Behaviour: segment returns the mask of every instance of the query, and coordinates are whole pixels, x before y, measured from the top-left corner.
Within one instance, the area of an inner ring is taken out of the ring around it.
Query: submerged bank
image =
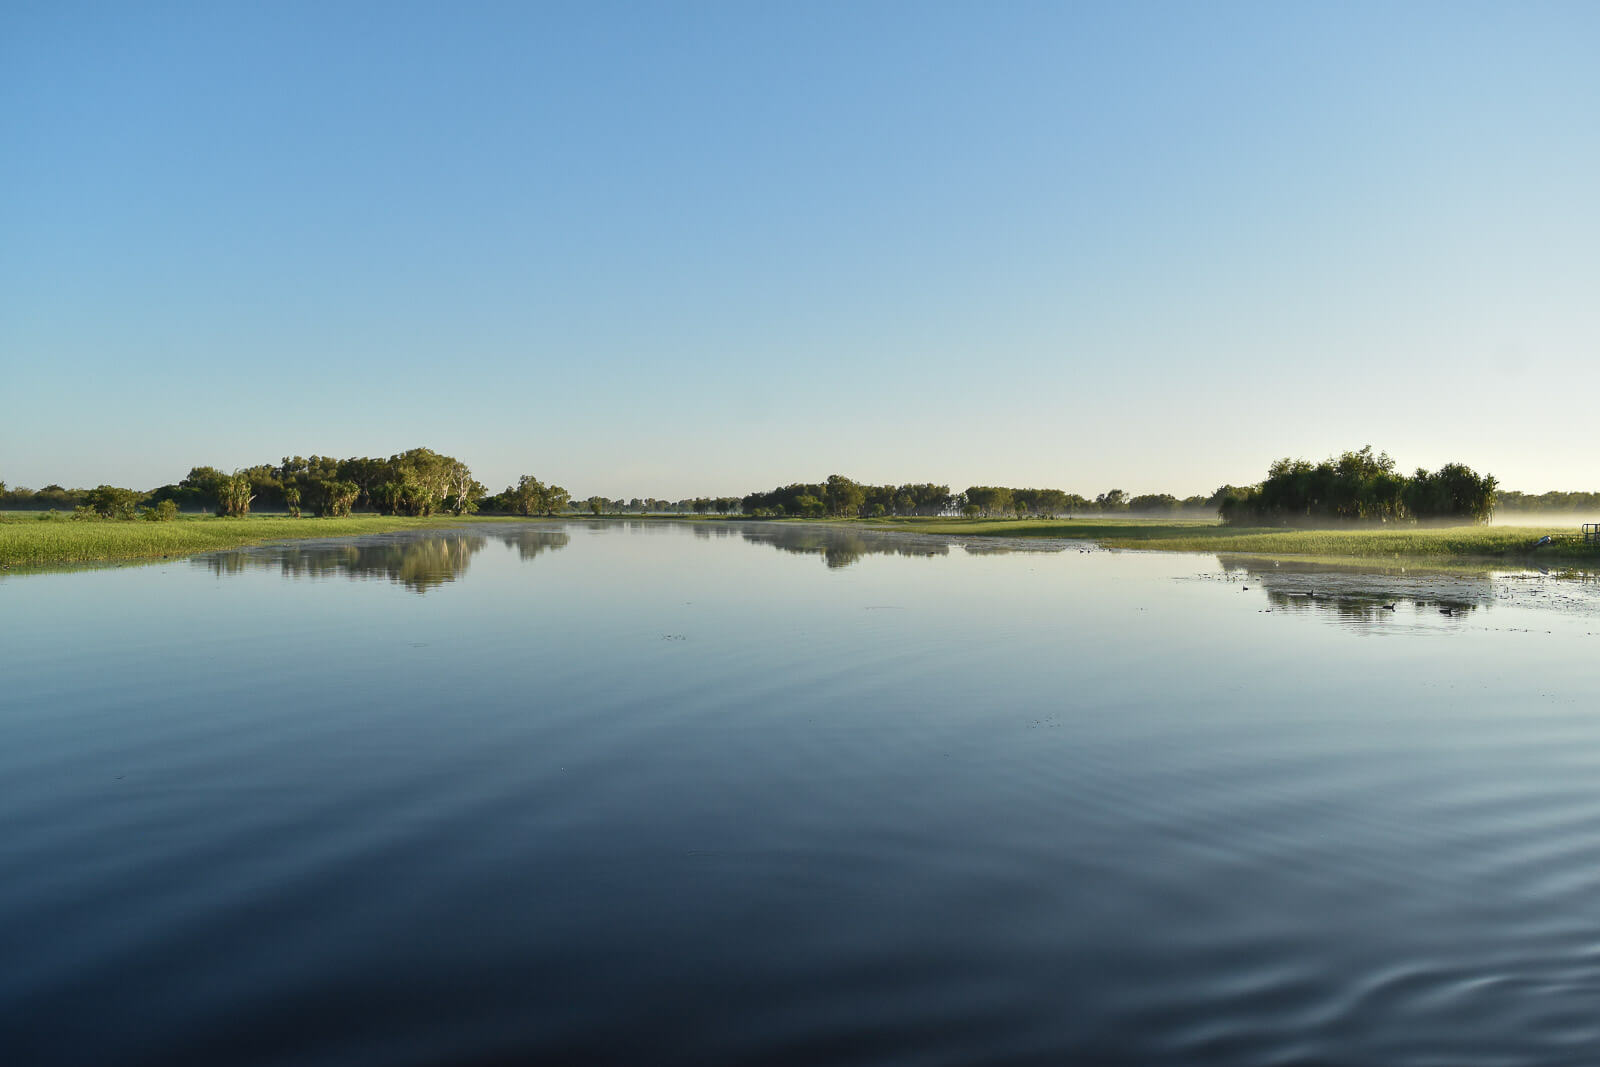
[[[1236,527],[1200,522],[1148,520],[1004,519],[912,519],[875,522],[878,527],[963,536],[1088,540],[1113,548],[1217,552],[1333,558],[1512,561],[1537,565],[1547,561],[1571,564],[1600,563],[1600,544],[1584,542],[1579,528],[1494,526],[1344,528],[1340,529],[1289,529],[1269,527]],[[1547,535],[1551,542],[1535,547],[1536,542]]]

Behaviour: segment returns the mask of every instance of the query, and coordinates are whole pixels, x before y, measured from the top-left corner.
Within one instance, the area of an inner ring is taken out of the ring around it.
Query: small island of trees
[[[1411,477],[1397,473],[1395,461],[1385,452],[1374,455],[1370,445],[1358,451],[1349,451],[1315,464],[1302,459],[1283,458],[1270,465],[1267,478],[1259,485],[1228,491],[1219,504],[1221,521],[1231,525],[1277,525],[1361,521],[1385,522],[1446,520],[1487,523],[1493,515],[1497,500],[1497,480],[1491,475],[1480,475],[1464,464],[1450,463],[1433,472],[1418,468]]]

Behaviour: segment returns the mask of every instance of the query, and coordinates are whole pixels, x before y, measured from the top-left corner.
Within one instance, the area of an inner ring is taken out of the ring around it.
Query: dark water
[[[1521,576],[1365,574],[1197,556],[1020,550],[790,527],[534,526],[232,553],[155,566],[0,580],[0,1062],[19,1064],[472,1064],[544,1062],[743,1064],[1576,1064],[1600,1062],[1600,622],[1595,583]]]

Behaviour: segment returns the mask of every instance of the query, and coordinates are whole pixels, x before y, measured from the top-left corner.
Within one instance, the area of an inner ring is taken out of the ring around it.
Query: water
[[[476,1064],[524,1062],[1011,1064],[1582,1064],[1600,1055],[1600,585],[1539,575],[1366,573],[1230,558],[999,546],[784,526],[528,524],[237,552],[146,566],[0,580],[0,1051],[13,1064]]]

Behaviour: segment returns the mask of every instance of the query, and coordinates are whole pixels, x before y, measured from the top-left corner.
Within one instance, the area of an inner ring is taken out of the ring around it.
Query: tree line
[[[307,510],[319,516],[344,516],[357,509],[393,515],[424,516],[439,514],[464,515],[477,511],[488,492],[462,460],[421,447],[387,457],[284,457],[280,464],[261,464],[228,472],[212,466],[196,466],[182,479],[147,492],[102,485],[92,489],[67,489],[55,484],[36,491],[20,487],[10,490],[0,481],[0,507],[71,511],[78,518],[133,518],[142,508],[146,517],[173,518],[180,511],[214,512],[222,516],[246,517],[252,509],[285,512],[298,518]]]
[[[1595,514],[1600,512],[1600,492],[1564,492],[1554,491],[1537,494],[1530,494],[1514,491],[1498,491],[1497,511],[1506,512],[1512,511],[1554,513],[1566,512]]]
[[[155,490],[152,496],[175,498],[184,509],[215,509],[219,515],[247,516],[252,506],[265,510],[286,511],[297,518],[307,509],[320,516],[344,516],[358,508],[393,515],[425,516],[443,513],[459,515],[471,514],[488,490],[473,478],[470,468],[462,460],[419,447],[387,457],[284,457],[279,465],[264,464],[227,473],[210,466],[193,468],[181,482]]]
[[[284,457],[280,464],[262,464],[229,472],[210,466],[193,467],[182,480],[145,491],[102,485],[90,490],[51,484],[37,490],[0,482],[0,509],[67,513],[86,518],[174,518],[181,511],[246,517],[252,510],[338,517],[356,511],[409,515],[490,513],[507,515],[550,516],[582,510],[595,514],[738,514],[739,497],[655,498],[614,499],[596,495],[574,503],[567,489],[528,475],[492,496],[462,461],[421,448],[386,458]]]
[[[1241,525],[1272,525],[1333,520],[1399,521],[1447,519],[1488,522],[1497,503],[1497,480],[1491,475],[1479,475],[1464,464],[1450,463],[1433,472],[1419,468],[1410,477],[1397,472],[1395,461],[1386,453],[1374,454],[1370,445],[1358,451],[1349,451],[1315,464],[1303,459],[1280,459],[1269,466],[1267,478],[1259,485],[1231,489],[1219,503],[1219,514],[1225,523]]]
[[[226,471],[210,466],[195,467],[181,480],[146,493],[102,484],[94,489],[67,489],[54,484],[37,491],[0,484],[0,508],[73,512],[76,517],[171,519],[182,509],[245,517],[253,509],[337,517],[357,510],[412,516],[484,513],[548,517],[578,510],[596,514],[711,514],[766,518],[880,517],[889,516],[1052,517],[1087,515],[1217,516],[1232,524],[1279,524],[1333,520],[1403,521],[1425,519],[1488,520],[1498,506],[1521,510],[1567,511],[1600,510],[1600,493],[1500,493],[1495,479],[1456,463],[1403,476],[1387,453],[1374,454],[1370,446],[1316,463],[1287,457],[1271,464],[1263,483],[1241,487],[1226,484],[1208,496],[1133,495],[1115,488],[1091,498],[1057,489],[973,485],[958,493],[938,483],[866,484],[837,473],[819,483],[795,483],[745,495],[680,499],[588,497],[576,502],[565,488],[526,475],[492,496],[460,459],[419,447],[384,458],[283,457],[282,462]]]
[[[750,517],[860,517],[965,515],[971,517],[1058,517],[1082,514],[1137,513],[1171,515],[1186,511],[1197,514],[1214,513],[1220,497],[1193,496],[1182,500],[1170,494],[1129,495],[1115,488],[1092,499],[1057,489],[974,486],[953,494],[947,485],[924,483],[900,485],[865,485],[842,475],[832,475],[823,483],[796,483],[745,496],[738,504],[743,514]]]

